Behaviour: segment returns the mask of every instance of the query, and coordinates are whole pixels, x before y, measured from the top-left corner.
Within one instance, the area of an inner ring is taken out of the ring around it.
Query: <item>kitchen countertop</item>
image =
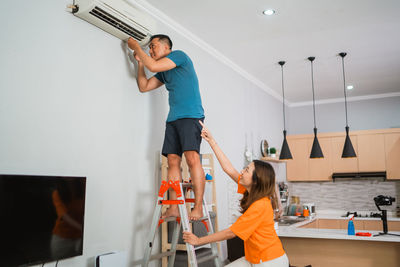
[[[306,228],[300,228],[300,227],[313,221],[317,219],[340,219],[347,220],[347,217],[342,217],[335,215],[331,215],[325,214],[323,215],[318,215],[298,223],[293,224],[289,226],[279,226],[277,231],[278,237],[286,237],[309,238],[332,239],[354,240],[365,241],[395,242],[400,242],[400,236],[383,235],[374,237],[375,236],[368,237],[351,235],[347,235],[347,229],[328,229]],[[382,220],[379,218],[373,218],[357,217],[356,220]],[[373,235],[378,233],[380,231],[374,231],[366,230],[356,231],[357,232],[369,232]],[[387,221],[400,221],[400,218],[394,217],[390,217]],[[391,233],[400,234],[400,231],[388,231]]]

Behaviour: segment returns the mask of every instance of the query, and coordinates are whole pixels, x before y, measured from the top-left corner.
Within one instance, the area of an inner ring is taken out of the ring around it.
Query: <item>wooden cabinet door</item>
[[[343,220],[335,219],[318,219],[317,222],[318,228],[321,229],[341,229],[340,222]]]
[[[380,134],[362,134],[357,136],[358,150],[358,166],[360,172],[379,171],[386,171],[385,156],[385,148],[384,135]]]
[[[335,172],[358,172],[358,158],[342,158],[342,154],[345,140],[345,136],[341,136],[343,137],[331,137],[332,147],[332,171]],[[357,156],[358,156],[357,136],[351,135],[350,136],[350,137],[352,144]]]
[[[302,226],[299,227],[301,228],[318,228],[317,220],[315,220],[311,222]]]
[[[308,147],[308,142],[309,138],[289,139],[288,137],[288,144],[292,154],[293,160],[287,160],[287,181],[307,181],[309,178],[309,159],[310,151]]]
[[[365,220],[364,223],[364,230],[377,231],[383,231],[383,225],[381,220]]]
[[[385,134],[385,143],[386,163],[387,179],[400,179],[400,133],[391,133],[389,134]]]
[[[400,231],[400,222],[398,221],[388,221],[388,232],[393,231]]]
[[[319,143],[324,156],[324,158],[320,158],[310,159],[309,157],[309,179],[307,180],[314,181],[324,181],[331,180],[332,174],[332,152],[331,137],[324,137],[322,138],[318,138]],[[313,139],[309,139],[308,146],[310,152],[312,147]]]

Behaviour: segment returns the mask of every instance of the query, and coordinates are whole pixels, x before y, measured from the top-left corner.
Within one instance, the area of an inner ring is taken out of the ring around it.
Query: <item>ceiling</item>
[[[292,104],[312,101],[311,76],[311,67],[307,57],[315,55],[314,72],[315,100],[329,100],[343,97],[343,84],[341,59],[338,55],[339,52],[347,52],[345,59],[346,83],[354,85],[354,89],[347,91],[349,97],[377,95],[400,95],[400,1],[396,0],[379,1],[375,0],[251,0],[147,0],[147,2],[238,65],[267,88],[281,95],[281,70],[277,62],[284,60],[285,98]],[[272,16],[264,16],[261,11],[272,8],[277,12]]]

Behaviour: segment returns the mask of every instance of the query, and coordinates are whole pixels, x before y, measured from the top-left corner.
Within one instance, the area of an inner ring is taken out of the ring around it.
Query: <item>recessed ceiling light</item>
[[[347,88],[347,90],[351,90],[355,87],[352,85],[348,85]]]
[[[275,12],[275,10],[269,9],[268,10],[264,10],[263,13],[265,15],[269,15],[269,16],[274,14]]]

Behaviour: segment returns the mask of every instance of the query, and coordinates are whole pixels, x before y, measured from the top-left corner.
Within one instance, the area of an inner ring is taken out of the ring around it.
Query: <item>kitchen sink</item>
[[[306,219],[305,217],[293,216],[282,216],[278,221],[278,225],[283,226],[287,226],[300,222],[304,221]]]

